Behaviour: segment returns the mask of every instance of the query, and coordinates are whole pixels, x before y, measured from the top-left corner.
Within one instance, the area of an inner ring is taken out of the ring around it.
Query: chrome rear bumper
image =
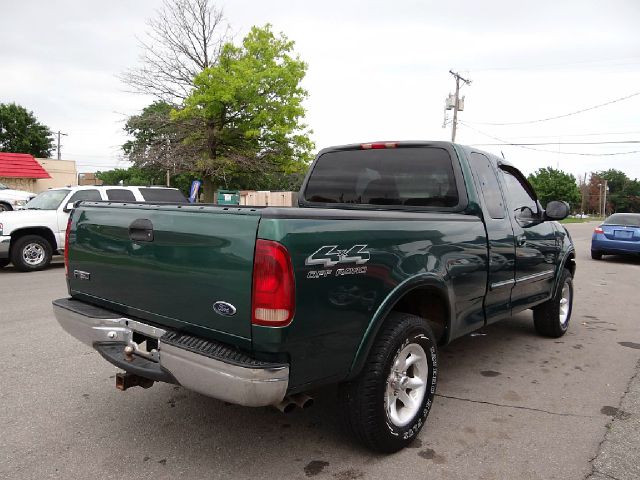
[[[163,341],[166,330],[131,319],[120,316],[107,310],[70,299],[61,299],[53,302],[53,310],[57,320],[65,331],[82,342],[98,350],[108,361],[127,371],[127,362],[118,362],[105,355],[100,347],[118,345],[122,345],[122,352],[126,349],[137,362],[146,361],[160,372],[168,372],[167,378],[172,378],[184,387],[214,398],[245,406],[265,406],[279,403],[285,396],[288,386],[289,366],[284,364],[267,364],[263,362],[252,362],[246,366],[236,362],[225,362],[224,358],[217,358],[200,354]],[[159,342],[157,350],[149,352],[141,350],[133,338],[135,332]]]

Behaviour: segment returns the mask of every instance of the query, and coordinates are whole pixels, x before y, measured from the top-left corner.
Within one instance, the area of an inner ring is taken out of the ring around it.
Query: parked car
[[[53,255],[62,253],[65,245],[65,232],[70,213],[76,202],[87,200],[99,201],[106,200],[121,202],[189,203],[179,190],[173,188],[126,186],[80,186],[50,189],[39,194],[26,203],[21,210],[0,212],[0,268],[12,263],[19,271],[32,271],[44,269],[50,264]]]
[[[36,196],[36,194],[31,192],[12,189],[0,182],[0,212],[20,209],[30,200]]]
[[[603,255],[616,254],[640,254],[640,214],[636,213],[615,213],[604,220],[602,224],[596,227],[592,235],[591,252],[592,259],[600,260]]]
[[[338,382],[345,423],[365,446],[385,453],[399,450],[416,438],[433,404],[438,374],[438,346],[528,308],[533,308],[535,329],[543,336],[561,337],[569,327],[573,298],[574,246],[565,228],[557,222],[570,212],[566,202],[550,202],[544,210],[523,174],[503,159],[475,149],[445,142],[391,142],[334,147],[321,151],[310,169],[299,196],[299,208],[197,205],[160,205],[83,202],[74,212],[69,224],[65,263],[70,297],[54,301],[54,313],[64,330],[99,351],[105,359],[127,372],[116,375],[116,385],[121,391],[136,385],[148,387],[156,381],[178,384],[211,397],[246,406],[273,405],[284,411],[309,404],[309,390]]]

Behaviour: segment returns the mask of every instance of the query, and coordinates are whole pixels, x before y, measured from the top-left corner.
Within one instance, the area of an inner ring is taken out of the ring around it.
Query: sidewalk
[[[636,368],[636,372],[630,381],[626,392],[621,400],[620,407],[612,408],[610,413],[613,417],[608,426],[608,430],[597,454],[592,463],[593,469],[587,480],[635,480],[640,479],[640,360]]]

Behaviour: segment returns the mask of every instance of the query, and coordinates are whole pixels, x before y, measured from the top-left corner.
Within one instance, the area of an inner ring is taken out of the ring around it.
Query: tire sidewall
[[[438,368],[437,347],[430,332],[425,328],[414,326],[404,335],[399,337],[385,362],[385,374],[379,389],[381,409],[380,417],[383,422],[383,428],[389,435],[389,441],[403,446],[409,443],[420,431],[424,424],[433,404],[434,395],[436,391]],[[413,343],[420,345],[426,354],[429,372],[425,394],[420,407],[414,418],[405,426],[399,427],[392,423],[387,415],[385,398],[386,394],[387,378],[391,372],[394,361],[400,352],[408,345]]]
[[[17,269],[21,271],[36,271],[44,269],[50,264],[52,256],[52,250],[48,241],[40,236],[33,235],[29,235],[18,239],[12,247],[12,262]],[[32,265],[25,262],[23,256],[23,251],[26,246],[32,243],[37,243],[42,247],[45,253],[43,261],[36,265]]]
[[[567,331],[569,327],[571,320],[573,304],[574,291],[572,277],[568,272],[565,272],[561,279],[562,283],[559,287],[557,301],[556,300],[557,308],[557,319],[560,329],[563,333]],[[568,314],[566,323],[562,324],[560,321],[560,302],[562,298],[562,291],[565,284],[568,284],[570,293]]]

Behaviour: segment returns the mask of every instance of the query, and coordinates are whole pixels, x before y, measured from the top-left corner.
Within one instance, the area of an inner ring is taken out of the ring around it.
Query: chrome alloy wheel
[[[559,321],[561,326],[564,328],[569,320],[570,309],[571,307],[571,288],[568,282],[565,282],[562,288],[560,301],[559,304]]]
[[[31,266],[37,266],[41,264],[44,260],[46,254],[44,248],[38,243],[33,242],[26,245],[25,246],[22,251],[22,256],[25,263]]]
[[[396,357],[387,381],[385,396],[385,409],[389,421],[398,427],[402,427],[410,423],[417,414],[422,404],[426,391],[429,374],[429,367],[424,349],[419,344],[411,343],[403,348]]]

